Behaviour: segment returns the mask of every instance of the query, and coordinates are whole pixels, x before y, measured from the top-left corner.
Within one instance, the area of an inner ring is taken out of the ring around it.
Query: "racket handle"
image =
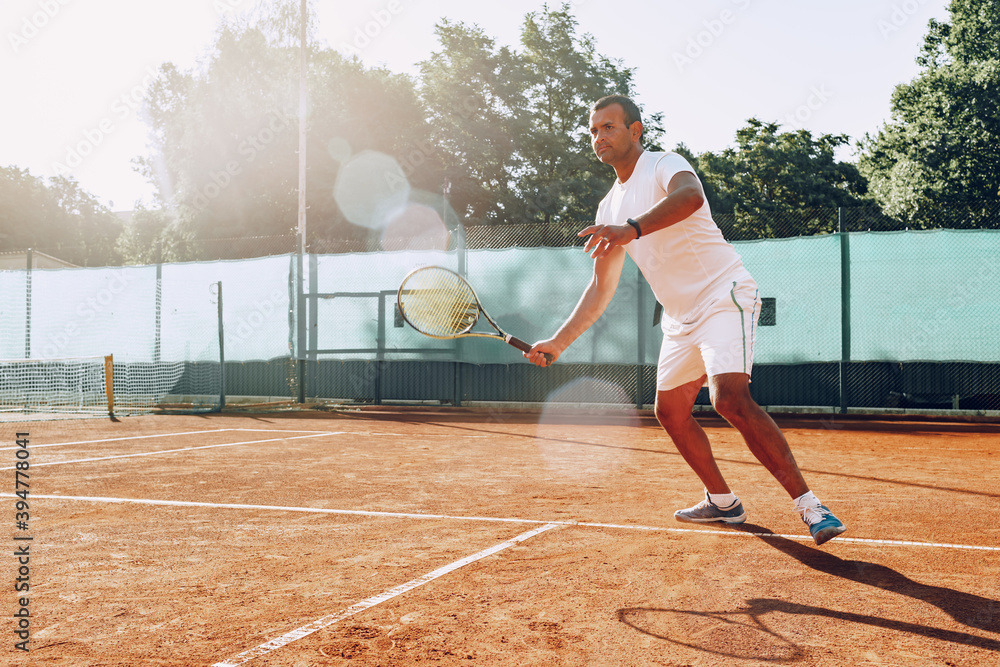
[[[509,336],[506,340],[508,343],[523,352],[529,352],[532,346],[524,341],[513,336]],[[553,362],[554,358],[551,354],[543,353],[549,365]]]

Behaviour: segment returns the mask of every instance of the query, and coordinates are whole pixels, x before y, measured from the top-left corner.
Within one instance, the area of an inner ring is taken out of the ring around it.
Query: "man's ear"
[[[641,121],[635,121],[630,127],[630,132],[632,133],[633,141],[639,141],[642,135],[643,129],[644,129]]]

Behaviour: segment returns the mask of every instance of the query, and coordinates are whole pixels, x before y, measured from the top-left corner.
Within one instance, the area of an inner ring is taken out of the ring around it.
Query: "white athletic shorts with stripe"
[[[724,373],[751,373],[755,338],[761,303],[757,285],[748,273],[740,273],[728,281],[728,291],[720,291],[717,297],[708,301],[687,317],[685,322],[675,322],[664,318],[660,325],[664,335],[659,356],[657,375],[657,391],[666,391],[697,380],[703,376],[712,376]]]

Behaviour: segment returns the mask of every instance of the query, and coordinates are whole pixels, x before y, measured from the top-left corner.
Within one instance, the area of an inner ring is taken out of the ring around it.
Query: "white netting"
[[[108,413],[111,401],[106,372],[112,358],[101,356],[54,359],[26,359],[0,360],[0,413]]]

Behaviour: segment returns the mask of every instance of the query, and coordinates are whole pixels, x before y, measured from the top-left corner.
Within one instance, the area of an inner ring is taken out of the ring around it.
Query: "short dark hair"
[[[622,95],[615,94],[605,96],[596,101],[593,105],[591,111],[593,112],[614,104],[620,105],[624,111],[626,127],[630,127],[635,122],[641,122],[641,113],[639,108],[629,97]]]

